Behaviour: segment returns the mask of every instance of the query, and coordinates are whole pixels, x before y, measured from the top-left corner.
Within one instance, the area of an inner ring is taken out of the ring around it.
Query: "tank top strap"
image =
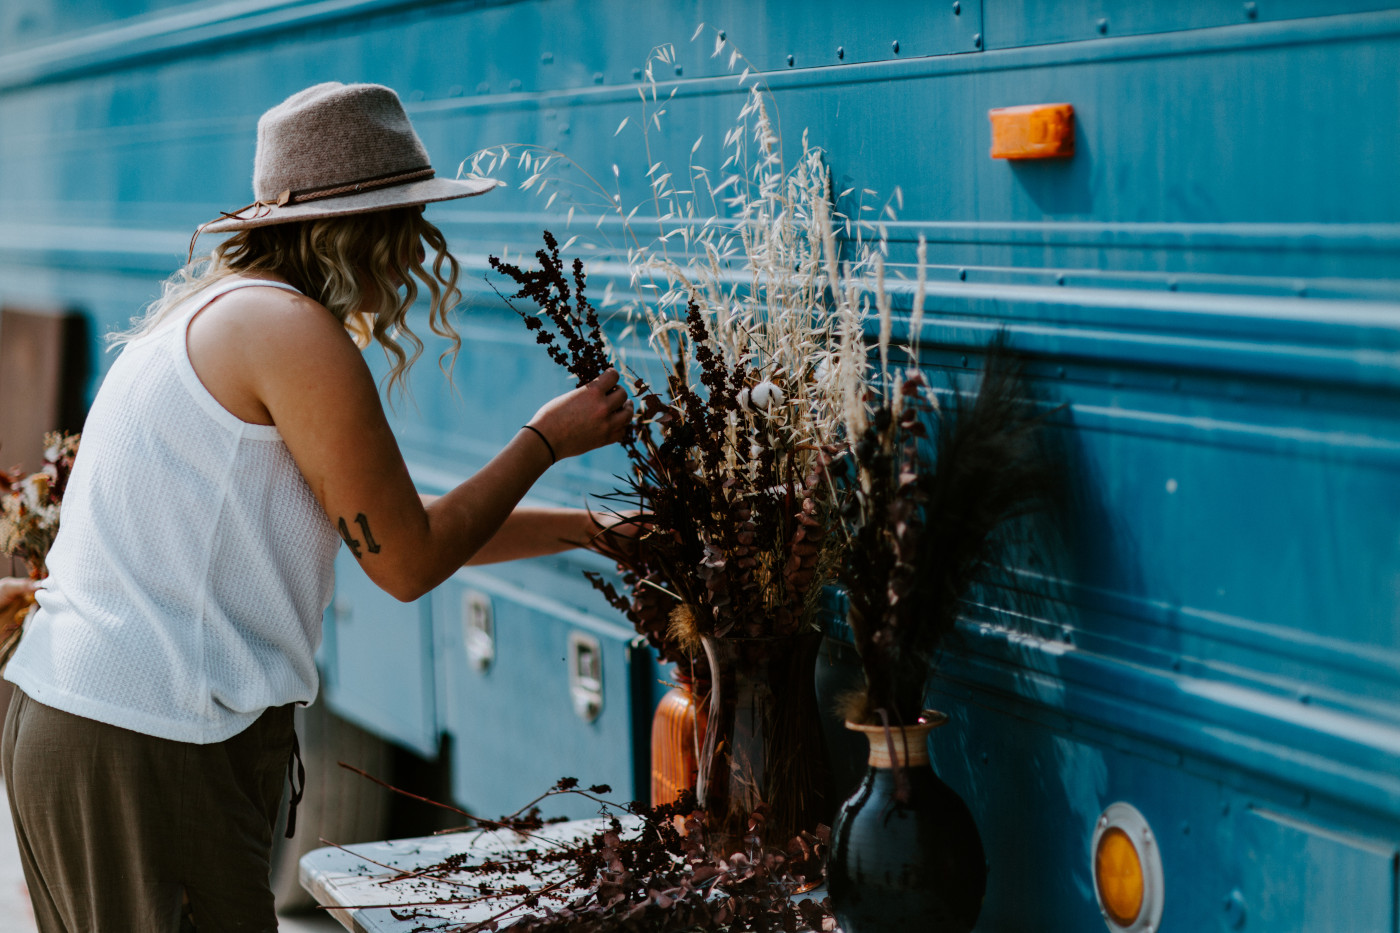
[[[191,296],[187,301],[186,307],[182,308],[179,315],[180,319],[187,320],[218,297],[240,288],[254,286],[273,287],[303,295],[300,290],[288,284],[272,280],[229,277]]]

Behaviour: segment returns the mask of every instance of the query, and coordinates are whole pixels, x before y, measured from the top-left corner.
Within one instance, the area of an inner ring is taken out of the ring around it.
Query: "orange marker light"
[[[1101,835],[1095,854],[1095,877],[1101,904],[1109,919],[1120,927],[1128,927],[1134,923],[1141,912],[1144,899],[1144,879],[1142,865],[1137,851],[1128,835],[1120,828],[1113,826]]]
[[[1066,158],[1074,154],[1074,110],[1071,104],[1060,103],[1011,107],[989,110],[989,116],[992,127],[992,142],[991,157],[1018,160],[1025,159]]]

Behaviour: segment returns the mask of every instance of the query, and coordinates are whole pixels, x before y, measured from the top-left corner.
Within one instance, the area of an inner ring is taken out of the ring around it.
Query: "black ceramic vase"
[[[966,804],[928,767],[927,732],[947,719],[942,719],[902,729],[846,723],[848,728],[866,733],[871,749],[868,772],[854,794],[841,807],[835,821],[828,864],[829,893],[842,933],[964,933],[973,929],[983,903],[987,867],[978,829]]]

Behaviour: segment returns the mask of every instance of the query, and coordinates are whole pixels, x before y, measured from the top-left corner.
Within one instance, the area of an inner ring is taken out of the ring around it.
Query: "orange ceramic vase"
[[[651,805],[656,806],[673,803],[684,791],[695,791],[700,753],[705,738],[706,724],[704,695],[709,688],[702,684],[698,689],[696,683],[678,672],[673,675],[676,683],[660,701],[653,718],[651,750]]]

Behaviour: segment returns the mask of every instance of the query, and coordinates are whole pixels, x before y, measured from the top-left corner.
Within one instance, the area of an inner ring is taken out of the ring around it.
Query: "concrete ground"
[[[0,782],[0,933],[37,933],[25,883],[8,806],[3,799],[3,784]],[[328,916],[281,917],[279,929],[283,933],[332,933],[343,930],[340,924]]]

